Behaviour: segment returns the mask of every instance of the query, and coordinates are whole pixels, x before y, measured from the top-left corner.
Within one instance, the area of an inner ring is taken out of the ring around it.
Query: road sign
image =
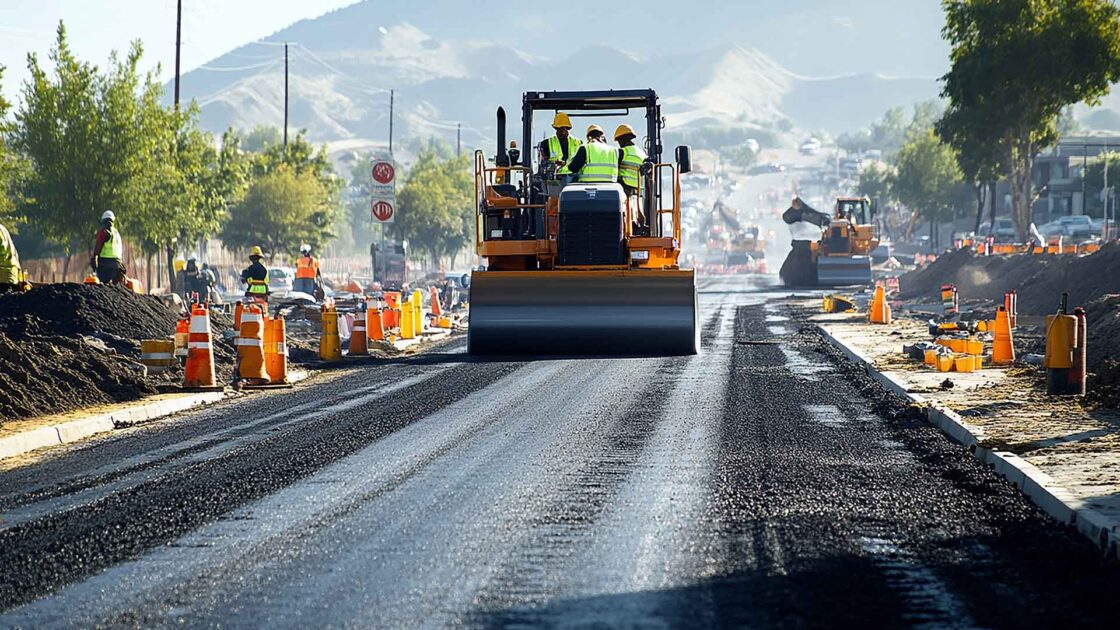
[[[371,200],[371,216],[373,221],[380,223],[392,223],[395,215],[395,205],[392,200],[378,199]]]
[[[393,185],[395,177],[395,168],[391,162],[384,161],[380,161],[373,164],[371,175],[375,183],[385,185]]]

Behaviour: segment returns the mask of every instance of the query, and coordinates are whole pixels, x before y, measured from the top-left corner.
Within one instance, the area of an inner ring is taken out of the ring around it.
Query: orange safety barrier
[[[385,339],[385,333],[382,321],[382,310],[379,308],[371,308],[367,304],[366,317],[366,322],[367,336],[370,340],[377,341],[381,341]]]
[[[190,315],[188,314],[185,318],[181,319],[177,322],[174,340],[174,357],[187,357],[188,340],[190,329]]]
[[[354,314],[351,333],[349,341],[349,356],[361,356],[368,355],[368,344],[366,331],[367,315],[360,310]]]
[[[216,380],[211,339],[211,330],[209,321],[208,310],[203,305],[195,305],[191,311],[188,339],[188,349],[183,387],[188,388],[211,388],[216,387]]]
[[[288,351],[286,343],[286,321],[281,317],[267,318],[265,322],[264,339],[264,352],[266,372],[272,384],[288,383]]]
[[[869,310],[869,319],[871,323],[882,324],[891,324],[891,310],[889,305],[885,299],[885,292],[884,288],[881,284],[876,286],[872,301]]]
[[[430,310],[433,317],[437,319],[442,315],[442,310],[437,289],[434,286],[430,288]]]
[[[270,383],[269,378],[265,367],[263,334],[265,325],[266,317],[261,307],[255,304],[245,305],[241,315],[241,324],[239,333],[235,340],[239,359],[238,364],[238,373],[240,378],[254,385]]]
[[[401,292],[392,291],[388,291],[383,294],[386,302],[386,309],[383,313],[383,325],[385,329],[389,330],[400,327],[402,295]]]
[[[1008,365],[1014,362],[1015,358],[1009,312],[1001,305],[997,310],[992,354],[992,363],[998,365]]]

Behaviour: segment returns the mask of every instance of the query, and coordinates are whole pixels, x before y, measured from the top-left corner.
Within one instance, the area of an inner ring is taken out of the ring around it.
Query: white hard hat
[[[311,252],[311,246],[308,244],[303,244],[300,249],[301,253]]]
[[[101,219],[102,221],[107,220],[111,220],[115,221],[115,214],[111,211],[106,211],[102,214]]]

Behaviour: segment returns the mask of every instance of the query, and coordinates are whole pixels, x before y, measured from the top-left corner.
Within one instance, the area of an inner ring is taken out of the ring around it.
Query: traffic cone
[[[885,291],[883,285],[877,285],[873,297],[869,311],[869,319],[871,323],[880,324],[889,324],[891,320],[890,308],[885,299]]]
[[[240,333],[241,320],[245,305],[242,301],[237,301],[235,305],[233,323],[234,321],[234,329],[235,335]]]
[[[385,329],[389,330],[400,327],[402,294],[394,291],[388,291],[384,293],[387,307],[383,315],[383,324]]]
[[[183,388],[216,388],[216,381],[211,340],[211,331],[207,308],[201,305],[195,305],[191,311],[188,339],[188,347]]]
[[[254,304],[245,306],[241,314],[241,322],[240,331],[235,340],[239,359],[238,368],[239,377],[252,385],[269,384],[269,378],[265,367],[264,350],[264,332],[266,317],[261,306]]]
[[[383,327],[382,312],[381,308],[371,308],[367,305],[366,317],[367,335],[372,341],[381,341],[385,339],[385,332]]]
[[[181,319],[177,322],[174,340],[174,357],[187,357],[188,338],[190,331],[190,315],[188,314],[185,318]]]
[[[321,315],[320,360],[327,362],[341,361],[341,341],[339,333],[339,319],[338,314],[334,306],[325,304],[322,308]]]
[[[354,314],[352,328],[349,341],[349,356],[363,356],[368,355],[368,346],[366,330],[366,315],[361,309]]]
[[[274,384],[288,383],[288,352],[286,342],[286,321],[281,317],[267,319],[265,323],[264,343],[265,366],[270,382]]]
[[[442,313],[442,308],[440,303],[437,289],[434,286],[430,288],[430,301],[431,305],[430,308],[433,319],[438,320]]]
[[[1015,358],[1009,314],[1005,308],[1000,306],[997,310],[995,322],[992,355],[992,363],[998,365],[1005,365],[1012,364]]]

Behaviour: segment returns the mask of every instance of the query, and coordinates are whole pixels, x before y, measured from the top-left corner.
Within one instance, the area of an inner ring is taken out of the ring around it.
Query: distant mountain
[[[661,94],[668,123],[677,128],[693,125],[763,123],[787,117],[805,129],[838,132],[868,124],[889,107],[934,97],[938,91],[934,79],[896,79],[868,73],[814,79],[794,74],[758,50],[727,44],[696,52],[650,57],[603,45],[587,46],[559,59],[540,57],[500,44],[470,40],[437,39],[409,23],[399,23],[360,37],[350,24],[338,22],[339,11],[291,28],[297,30],[339,28],[331,47],[312,48],[303,41],[323,42],[306,34],[289,47],[290,127],[305,128],[315,141],[348,141],[348,146],[387,141],[389,89],[395,90],[395,137],[439,135],[452,140],[459,122],[467,146],[489,146],[494,133],[493,111],[504,104],[515,119],[523,90],[654,88]],[[183,77],[184,95],[200,94],[203,126],[217,133],[230,126],[247,129],[259,124],[281,125],[283,118],[283,48],[274,39],[238,49]]]

